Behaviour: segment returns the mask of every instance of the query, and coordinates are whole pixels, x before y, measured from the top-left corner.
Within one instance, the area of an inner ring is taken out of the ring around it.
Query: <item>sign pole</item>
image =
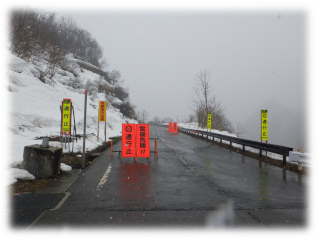
[[[98,109],[98,127],[97,138],[97,142],[99,142],[99,110],[101,109]]]
[[[62,109],[63,105],[63,101],[62,100],[62,105],[60,106],[61,116],[60,132],[60,141],[62,144],[62,149],[63,147],[63,138],[62,129],[63,115],[63,110]]]
[[[105,143],[106,141],[106,129],[107,123],[106,125],[107,117],[107,110],[106,112],[107,108],[107,103],[105,100],[105,127],[104,131],[105,137]]]
[[[83,93],[85,93],[85,97],[84,110],[84,131],[83,146],[82,164],[82,167],[83,169],[86,168],[85,150],[85,146],[86,130],[86,116],[87,100],[87,90]]]

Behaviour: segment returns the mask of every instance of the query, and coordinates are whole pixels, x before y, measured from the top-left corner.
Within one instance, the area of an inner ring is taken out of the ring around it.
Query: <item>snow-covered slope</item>
[[[101,76],[88,70],[81,68],[76,62],[79,60],[74,59],[72,55],[67,55],[68,63],[72,68],[73,73],[67,70],[59,69],[52,79],[45,78],[45,84],[39,79],[41,71],[45,71],[47,63],[43,58],[33,63],[27,62],[8,52],[9,74],[9,118],[8,127],[10,137],[8,161],[7,168],[18,168],[23,160],[23,154],[24,146],[36,144],[41,144],[41,140],[36,140],[35,137],[46,136],[59,136],[60,132],[60,123],[61,119],[60,106],[63,98],[70,98],[74,106],[77,134],[83,134],[84,110],[85,91],[84,87],[88,81],[94,82],[103,81],[103,83],[108,84]],[[98,119],[98,105],[99,101],[105,101],[105,93],[96,93],[88,96],[87,107],[87,125],[86,132],[89,136],[86,142],[86,150],[91,150],[102,144],[104,137],[104,122],[100,122],[100,129],[99,133],[101,140],[97,141]],[[134,120],[125,117],[107,101],[107,141],[111,137],[121,135],[121,123],[130,122]],[[74,146],[74,152],[82,151],[83,143],[81,139]],[[52,141],[49,145],[56,146],[61,146],[61,143]],[[121,102],[116,97],[114,102]],[[75,80],[80,83],[74,85]],[[63,149],[64,152],[68,152],[68,150]],[[17,173],[15,178],[19,178]],[[10,183],[15,180],[9,180]]]

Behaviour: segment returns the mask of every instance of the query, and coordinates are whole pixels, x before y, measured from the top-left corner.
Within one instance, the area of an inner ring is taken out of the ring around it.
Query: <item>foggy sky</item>
[[[206,69],[210,72],[212,88],[225,109],[228,117],[233,122],[246,120],[254,110],[258,108],[262,103],[273,99],[297,112],[304,109],[306,102],[305,92],[306,80],[305,76],[306,24],[306,14],[301,11],[222,11],[120,11],[92,10],[82,11],[57,10],[58,16],[70,17],[75,20],[78,26],[90,32],[93,38],[102,46],[104,55],[109,65],[107,70],[119,70],[124,80],[124,87],[128,87],[132,104],[136,105],[138,110],[145,110],[149,112],[151,120],[155,115],[161,118],[169,117],[175,120],[186,118],[192,112],[189,108],[187,103],[192,97],[195,84],[194,80],[199,72]]]

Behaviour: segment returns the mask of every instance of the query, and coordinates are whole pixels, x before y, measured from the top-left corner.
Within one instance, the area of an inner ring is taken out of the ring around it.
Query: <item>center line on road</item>
[[[197,171],[186,162],[177,154],[176,154],[183,163],[192,171],[197,175],[200,175]]]
[[[112,168],[111,163],[110,163],[105,173],[99,183],[97,187],[97,190],[99,190],[106,182],[108,178],[109,173],[110,173]]]

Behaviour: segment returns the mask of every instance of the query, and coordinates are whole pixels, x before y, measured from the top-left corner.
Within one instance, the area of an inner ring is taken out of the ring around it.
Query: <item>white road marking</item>
[[[63,198],[54,209],[50,209],[49,211],[51,211],[58,210],[60,207],[61,209],[61,207],[70,195],[72,193],[66,192],[65,191],[65,196]]]
[[[183,163],[192,171],[197,175],[200,175],[196,170],[187,163],[177,154],[176,154]]]
[[[162,139],[162,137],[159,138],[164,142],[165,140]]]
[[[111,163],[110,163],[105,173],[99,183],[97,187],[97,190],[99,190],[106,182],[108,178],[109,173],[110,173],[112,168]]]

